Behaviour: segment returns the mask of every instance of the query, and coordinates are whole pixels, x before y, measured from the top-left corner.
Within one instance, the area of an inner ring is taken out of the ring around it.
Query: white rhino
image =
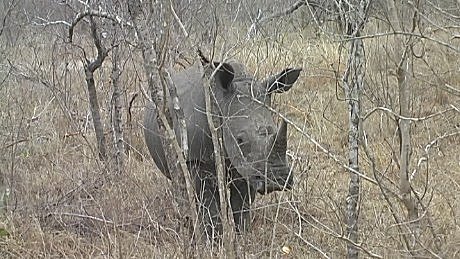
[[[195,184],[195,188],[198,199],[198,214],[208,237],[221,232],[219,197],[213,145],[205,110],[204,76],[211,74],[215,67],[221,67],[215,73],[212,88],[213,95],[221,113],[214,115],[219,116],[223,133],[223,143],[226,165],[226,173],[231,195],[231,206],[237,231],[247,230],[250,219],[249,210],[256,193],[267,194],[271,192],[291,189],[293,184],[293,176],[286,159],[287,133],[287,125],[284,120],[277,131],[271,112],[268,108],[273,93],[282,93],[288,91],[299,77],[301,69],[289,68],[262,81],[255,80],[242,64],[233,61],[221,64],[215,61],[212,67],[210,62],[202,56],[201,61],[184,70],[172,75],[186,120],[189,147],[187,165]],[[165,156],[154,111],[150,105],[145,112],[145,139],[150,153],[154,161],[163,174],[170,178]],[[181,139],[179,129],[175,128],[177,139]],[[179,125],[176,120],[173,125]]]

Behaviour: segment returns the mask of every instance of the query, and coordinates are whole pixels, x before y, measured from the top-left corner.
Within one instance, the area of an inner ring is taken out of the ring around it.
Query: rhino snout
[[[292,176],[282,179],[270,180],[262,179],[258,179],[258,180],[255,185],[255,188],[258,193],[263,195],[268,194],[275,191],[284,191],[291,190],[293,186],[294,181]]]

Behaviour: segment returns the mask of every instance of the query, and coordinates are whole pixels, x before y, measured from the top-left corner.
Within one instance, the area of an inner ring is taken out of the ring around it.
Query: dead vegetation
[[[98,158],[85,89],[83,63],[79,50],[65,44],[48,29],[31,26],[26,29],[36,31],[33,38],[23,34],[15,46],[2,45],[0,52],[0,171],[9,189],[7,208],[0,220],[0,256],[25,258],[34,257],[132,257],[136,258],[153,257],[173,258],[192,255],[198,258],[224,256],[218,247],[192,246],[191,251],[184,251],[181,228],[191,228],[179,220],[173,205],[174,192],[166,178],[157,171],[145,148],[142,133],[142,117],[145,100],[142,96],[141,87],[145,88],[146,81],[142,74],[139,53],[126,51],[127,62],[123,64],[120,82],[124,87],[126,102],[133,105],[124,107],[124,115],[131,113],[130,121],[125,117],[125,133],[129,149],[123,174],[114,174],[112,157],[103,163]],[[289,150],[295,169],[296,185],[293,191],[259,197],[254,207],[252,231],[248,235],[237,237],[237,252],[241,257],[250,258],[270,257],[315,258],[326,255],[333,258],[345,258],[347,240],[344,225],[348,175],[345,169],[347,144],[347,104],[344,100],[344,94],[337,82],[343,71],[346,53],[335,39],[312,35],[306,30],[298,33],[288,32],[275,41],[260,38],[239,46],[232,51],[233,58],[243,61],[260,77],[287,65],[304,67],[304,71],[296,88],[286,96],[276,98],[276,107],[301,129],[289,128]],[[423,50],[424,58],[414,59],[411,110],[414,120],[411,127],[412,143],[410,166],[414,191],[423,200],[424,208],[420,220],[422,228],[418,241],[426,250],[429,257],[458,258],[460,251],[460,133],[460,100],[458,91],[460,83],[459,53],[442,49],[434,42],[425,41],[416,46]],[[400,201],[390,194],[397,192],[398,172],[398,142],[396,116],[387,110],[397,111],[397,88],[393,69],[381,55],[385,50],[384,45],[393,43],[389,36],[365,40],[367,67],[363,109],[365,137],[387,194],[375,183],[363,180],[359,205],[360,245],[364,256],[399,257],[404,254],[401,236],[407,223],[395,223],[395,215],[404,218],[405,212]],[[110,81],[111,63],[107,61],[95,75],[103,120],[108,123],[111,94]],[[363,151],[360,155],[362,173],[374,179],[371,160]],[[111,140],[112,132],[107,129],[106,135]],[[289,255],[285,254],[283,247],[289,247]],[[340,162],[330,159],[333,154]],[[330,152],[325,153],[319,146]]]

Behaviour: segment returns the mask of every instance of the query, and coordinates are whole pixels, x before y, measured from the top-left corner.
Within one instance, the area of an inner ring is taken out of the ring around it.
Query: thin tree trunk
[[[178,188],[186,195],[188,203],[183,206],[188,208],[192,223],[197,223],[197,217],[194,208],[196,208],[195,201],[195,193],[190,173],[187,167],[188,150],[188,140],[187,127],[184,112],[181,106],[176,87],[173,81],[168,72],[164,72],[163,81],[162,82],[166,84],[169,90],[170,96],[170,100],[172,103],[174,114],[170,114],[177,119],[172,122],[178,124],[173,126],[179,128],[180,141],[176,138],[173,142],[175,151],[177,155],[178,162],[181,166],[182,174],[180,185]],[[171,134],[175,134],[174,133],[171,129]]]
[[[91,16],[90,16],[92,36],[97,49],[97,55],[96,59],[92,62],[88,61],[85,67],[85,73],[88,93],[88,97],[90,104],[90,108],[95,132],[97,141],[98,153],[100,159],[105,161],[107,158],[106,143],[104,133],[103,125],[101,121],[100,111],[95,84],[94,77],[94,73],[102,64],[107,55],[107,51],[102,45],[98,34],[96,29],[96,25]]]
[[[175,134],[170,124],[171,123],[170,114],[166,115],[165,98],[165,94],[162,90],[161,79],[156,63],[157,57],[155,51],[151,48],[144,46],[143,49],[144,70],[148,77],[149,90],[153,104],[154,113],[157,115],[156,119],[159,125],[159,131],[162,136],[163,146],[166,155],[168,168],[171,174],[173,185],[177,194],[175,197],[181,212],[186,212],[186,214],[190,212],[190,207],[187,203],[187,197],[186,184],[183,171],[188,171],[187,167],[179,162],[178,156],[182,155],[180,148],[176,151],[174,144]],[[144,45],[147,41],[142,40]]]
[[[9,189],[6,182],[6,178],[4,173],[2,172],[0,172],[0,218],[3,217],[6,212],[7,205],[7,201],[9,196]]]
[[[98,102],[97,94],[94,81],[94,74],[87,69],[85,71],[87,84],[88,96],[90,104],[90,109],[92,117],[94,129],[95,131],[97,143],[99,157],[102,161],[107,159],[106,150],[106,143],[105,139],[103,126],[101,121],[100,110]]]
[[[350,42],[347,67],[343,77],[343,81],[346,95],[348,102],[349,126],[348,135],[348,166],[359,173],[359,147],[360,129],[361,93],[364,83],[365,67],[366,59],[365,61],[364,44],[361,38],[359,40],[360,33],[366,23],[367,9],[369,5],[369,1],[351,1],[343,4],[340,8],[342,20],[346,22],[346,29],[345,33],[351,38]],[[359,234],[358,229],[360,190],[360,177],[354,173],[349,173],[350,177],[347,197],[346,202],[347,206],[346,211],[346,224],[347,236],[351,242],[347,243],[347,258],[358,258],[359,254],[359,250],[354,244],[358,243]]]
[[[186,163],[179,145],[176,138],[174,130],[172,128],[171,121],[167,116],[171,118],[170,114],[166,115],[166,104],[163,98],[166,98],[164,92],[158,89],[162,89],[161,84],[162,80],[156,64],[156,54],[154,50],[144,46],[143,49],[144,70],[148,77],[148,83],[151,96],[153,103],[153,107],[159,127],[159,132],[162,137],[162,145],[166,155],[167,165],[170,173],[175,195],[174,197],[178,207],[178,211],[181,216],[181,220],[185,220],[188,216],[194,222],[196,222],[194,195],[188,192],[187,186],[191,186],[190,180],[186,180],[190,175]],[[186,250],[189,243],[189,237],[183,240],[184,250]],[[186,233],[181,227],[181,234],[187,237],[189,233]],[[142,41],[144,45],[147,41]]]
[[[364,54],[364,47],[361,39],[355,39],[351,41],[349,53],[349,66],[344,80],[345,84],[346,94],[348,102],[349,118],[348,147],[349,167],[359,172],[359,141],[361,98],[361,90],[363,86],[364,70],[365,59]],[[357,243],[358,241],[358,223],[359,211],[360,179],[358,175],[350,172],[350,178],[347,199],[346,219],[347,225],[347,236],[352,242]],[[347,252],[348,258],[358,258],[358,250],[353,244],[347,243]]]
[[[159,54],[155,48],[149,43],[154,41],[158,47],[159,43],[158,39],[164,39],[164,35],[156,33],[150,29],[159,30],[166,30],[162,21],[162,17],[156,17],[154,13],[149,13],[147,20],[142,20],[141,27],[136,23],[141,20],[131,11],[131,16],[138,39],[141,50],[144,66],[144,70],[147,77],[148,85],[154,110],[159,127],[159,132],[162,136],[162,145],[166,155],[168,168],[171,174],[171,178],[176,195],[174,197],[178,207],[178,211],[184,221],[188,216],[194,224],[196,221],[195,202],[191,183],[190,176],[184,156],[176,138],[174,130],[172,128],[172,114],[168,113],[166,90],[170,87],[174,87],[174,85],[166,86],[165,81],[161,74],[159,62]],[[184,256],[187,257],[190,238],[183,239]],[[181,227],[181,236],[189,237],[189,233],[185,232]],[[162,10],[161,6],[156,6],[149,11],[153,12],[155,10]],[[159,2],[154,5],[160,5],[163,3]]]
[[[187,129],[184,112],[180,104],[180,102],[175,85],[169,73],[166,71],[164,77],[168,86],[170,97],[172,101],[174,111],[177,121],[180,134],[180,144],[185,161],[187,161],[188,151],[189,150],[188,145],[188,138]],[[192,194],[193,197],[193,191]],[[191,187],[191,182],[190,185]]]
[[[418,217],[418,209],[414,198],[411,193],[411,185],[409,181],[409,167],[411,147],[410,120],[406,119],[411,117],[410,106],[410,94],[411,64],[409,59],[412,54],[412,46],[413,42],[410,36],[401,36],[396,38],[394,46],[394,60],[397,62],[396,67],[396,75],[398,84],[398,88],[400,111],[400,117],[398,121],[400,142],[400,161],[399,176],[400,184],[399,188],[402,202],[406,209],[407,213],[407,220],[409,224],[410,231],[412,232],[410,236],[404,238],[412,241],[410,243],[406,242],[410,247],[406,247],[411,255],[416,255],[416,240],[418,237],[419,228]],[[389,1],[389,8],[392,21],[392,26],[397,30],[402,31],[406,31],[412,26],[411,30],[417,28],[412,24],[411,26],[410,21],[418,14],[414,13],[414,17],[409,17],[410,13],[404,7],[404,1],[399,0]]]
[[[168,129],[172,137],[173,135],[172,143],[174,146],[174,150],[177,156],[177,162],[180,166],[182,173],[180,179],[178,188],[184,193],[184,197],[187,197],[188,204],[184,205],[189,207],[189,213],[193,222],[196,222],[196,219],[194,211],[195,206],[194,191],[190,173],[189,173],[187,165],[188,147],[188,137],[186,127],[185,116],[182,108],[180,102],[175,85],[168,72],[164,72],[162,78],[162,82],[167,85],[169,92],[170,96],[170,100],[172,103],[174,114],[170,114],[170,116],[174,116],[177,119],[173,119],[173,126],[179,128],[180,141],[176,137],[172,128]],[[174,125],[175,122],[179,125]]]
[[[114,138],[115,153],[114,155],[116,163],[116,167],[117,173],[121,173],[123,171],[124,161],[124,157],[125,151],[124,142],[122,122],[122,102],[121,98],[122,92],[119,83],[119,79],[121,72],[118,65],[119,57],[119,53],[118,46],[112,50],[112,72],[111,76],[113,91],[112,102],[113,108],[112,123]]]
[[[410,120],[401,118],[399,120],[400,144],[400,192],[403,203],[408,213],[408,219],[412,233],[411,242],[412,250],[416,244],[418,228],[418,210],[414,199],[411,193],[411,186],[409,180],[409,165],[411,149]],[[411,117],[410,108],[410,89],[408,69],[409,64],[406,56],[401,64],[401,65],[397,70],[399,93],[400,115],[403,117],[407,118]]]
[[[222,240],[224,247],[225,254],[230,258],[236,258],[236,252],[234,248],[234,242],[233,227],[229,218],[228,210],[229,206],[226,198],[231,196],[226,186],[226,175],[224,171],[224,163],[222,151],[222,134],[220,125],[221,123],[218,117],[212,114],[219,114],[219,109],[211,97],[212,85],[214,85],[214,77],[211,75],[206,75],[211,77],[209,80],[205,80],[204,88],[205,94],[206,114],[211,133],[213,145],[218,184],[220,203],[221,218],[223,231],[223,236]]]

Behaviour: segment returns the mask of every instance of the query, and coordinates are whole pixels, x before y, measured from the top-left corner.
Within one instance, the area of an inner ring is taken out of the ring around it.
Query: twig
[[[48,27],[46,26],[57,25],[64,25],[70,27],[71,25],[72,24],[66,21],[60,21],[62,20],[54,21],[49,21],[45,19],[40,17],[37,17],[35,18],[43,22],[41,23],[40,23],[33,21],[32,24],[39,26]]]
[[[440,136],[429,142],[430,143],[426,145],[424,150],[427,154],[428,153],[430,148],[436,143],[446,138],[454,136],[460,134],[460,131],[455,131],[457,132],[447,133],[443,134],[445,135]]]
[[[80,13],[78,13],[72,22],[69,26],[69,34],[68,39],[69,37],[69,42],[72,42],[73,36],[74,27],[84,18],[88,16],[95,17],[105,18],[113,21],[120,25],[125,25],[130,27],[134,26],[129,22],[124,21],[123,19],[116,15],[110,14],[110,13],[93,10],[87,10],[87,11]]]
[[[2,23],[2,27],[0,29],[0,36],[2,35],[4,30],[6,26],[6,22],[9,17],[10,16],[12,11],[15,6],[16,8],[17,3],[14,2],[16,1],[11,1],[9,5],[3,18]]]
[[[453,107],[446,109],[445,110],[422,117],[407,117],[400,115],[392,110],[388,108],[384,107],[375,107],[370,111],[365,114],[362,118],[363,121],[367,119],[371,114],[379,110],[387,112],[393,115],[399,119],[406,120],[415,121],[413,122],[418,122],[432,118],[436,116],[441,115],[447,112],[454,110],[455,108]]]
[[[273,20],[282,16],[286,16],[292,13],[304,5],[307,5],[307,0],[300,0],[295,3],[289,7],[279,12],[263,17],[261,17],[261,12],[250,27],[247,34],[247,37],[250,38],[257,33],[257,27],[261,25],[263,23]]]
[[[452,45],[442,41],[423,35],[411,32],[399,31],[395,31],[391,32],[387,32],[377,33],[370,35],[366,35],[354,37],[338,40],[339,42],[343,42],[350,41],[356,39],[367,39],[381,37],[395,35],[400,35],[411,36],[420,38],[435,42],[456,52],[460,53],[460,49]]]
[[[259,24],[265,22],[267,22],[273,20],[282,16],[286,16],[292,13],[298,9],[302,6],[307,4],[307,1],[303,0],[299,0],[291,6],[277,13],[264,17],[261,18],[258,22]]]
[[[53,96],[50,101],[46,104],[42,111],[37,115],[35,115],[35,111],[36,111],[34,108],[34,114],[30,120],[31,121],[35,121],[39,119],[44,113],[51,103],[55,100],[55,96]]]
[[[323,256],[325,258],[330,258],[327,254],[318,247],[312,243],[310,242],[302,236],[300,230],[299,233],[298,233],[289,228],[287,225],[283,224],[282,224],[288,231],[292,232],[296,236],[303,242]]]
[[[108,220],[103,218],[99,218],[95,216],[79,214],[75,213],[61,212],[60,213],[56,212],[52,212],[49,214],[57,216],[66,216],[79,218],[88,219],[103,223],[108,224],[115,225],[113,226],[120,227],[132,225],[132,223],[129,223],[117,224],[111,220]]]
[[[452,13],[450,13],[445,10],[444,10],[438,6],[432,3],[432,1],[426,1],[430,6],[430,7],[444,15],[449,16],[454,19],[460,19],[460,16],[456,15],[455,15]],[[412,4],[412,1],[409,2]]]
[[[18,140],[6,145],[6,146],[3,147],[3,149],[6,149],[14,146],[23,142],[29,141],[29,139],[25,138],[27,139],[22,139]]]
[[[304,131],[297,125],[292,121],[282,114],[271,107],[266,105],[266,104],[254,98],[252,100],[266,107],[273,113],[277,115],[281,118],[283,119],[295,129],[304,136],[308,138],[313,144],[329,157],[332,159],[343,168],[361,177],[371,183],[375,185],[379,185],[377,181],[364,174],[359,172],[348,166],[340,159],[334,154],[322,145],[315,139],[309,134]]]
[[[460,94],[460,89],[454,87],[446,83],[444,85],[449,89],[456,92],[458,94]]]
[[[330,228],[322,223],[318,220],[312,216],[308,216],[315,222],[325,229],[320,229],[319,227],[312,223],[308,221],[306,217],[300,213],[296,207],[291,206],[298,217],[300,221],[313,226],[319,230],[335,238],[346,241],[346,242],[351,244],[355,247],[362,251],[372,258],[383,258],[382,256],[374,253],[370,251],[363,247],[363,243],[358,243],[354,242],[345,236],[334,231]],[[298,237],[304,242],[323,255],[324,257],[329,258],[326,254],[317,247],[312,244],[303,238],[300,230],[298,234],[284,224],[283,224],[287,229],[293,233]]]
[[[412,181],[414,179],[418,169],[421,165],[423,162],[428,163],[429,155],[429,151],[432,146],[442,140],[453,136],[460,135],[460,131],[455,131],[457,132],[446,133],[441,136],[438,137],[431,141],[425,146],[424,150],[425,154],[418,160],[417,165],[412,172],[409,178],[409,181]]]
[[[189,35],[185,27],[178,16],[174,9],[173,5],[172,0],[170,0],[170,6],[171,12],[174,18],[179,25],[181,29],[184,34],[185,37],[187,38]]]

